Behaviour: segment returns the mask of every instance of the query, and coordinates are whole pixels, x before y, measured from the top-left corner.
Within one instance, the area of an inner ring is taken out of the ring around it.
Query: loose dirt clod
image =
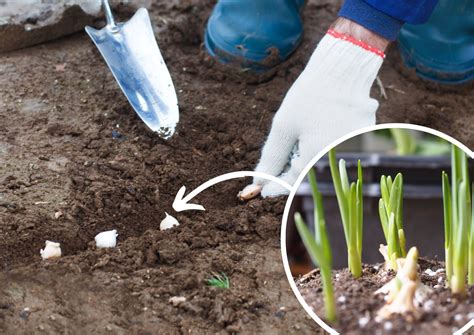
[[[170,298],[169,301],[172,305],[176,307],[177,306],[182,303],[186,301],[186,298],[182,296],[174,296]]]

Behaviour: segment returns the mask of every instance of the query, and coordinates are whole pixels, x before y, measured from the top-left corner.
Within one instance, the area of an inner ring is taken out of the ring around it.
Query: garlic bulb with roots
[[[48,241],[49,240],[45,241],[45,248],[40,250],[40,253],[43,260],[54,258],[58,258],[61,257],[61,252],[60,243],[56,242]]]
[[[179,226],[179,221],[178,223],[177,219],[165,212],[166,216],[161,222],[160,225],[160,230],[164,230],[172,228],[174,226]]]
[[[105,231],[100,233],[95,236],[96,247],[99,248],[112,248],[116,247],[116,243],[117,243],[116,239],[118,235],[116,230],[111,230],[109,231]]]
[[[382,294],[386,295],[386,304],[377,314],[383,318],[387,318],[394,314],[404,314],[411,311],[411,316],[418,317],[418,313],[415,306],[415,302],[421,304],[429,292],[429,289],[420,282],[418,274],[418,266],[417,262],[418,258],[418,251],[416,247],[412,247],[405,258],[400,258],[396,260],[398,269],[396,277],[375,292],[375,294]]]

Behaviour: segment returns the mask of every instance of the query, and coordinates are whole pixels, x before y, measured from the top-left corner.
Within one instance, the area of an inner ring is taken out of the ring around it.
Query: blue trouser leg
[[[225,63],[236,63],[241,66],[259,70],[271,67],[286,59],[297,47],[302,39],[303,25],[300,14],[300,10],[304,4],[305,0],[220,0],[216,5],[209,19],[205,34],[205,46],[210,55]]]
[[[402,56],[406,65],[415,69],[419,76],[433,81],[451,84],[463,83],[474,78],[474,0],[440,0],[429,20],[423,25],[405,25],[402,29],[399,36],[399,43]]]

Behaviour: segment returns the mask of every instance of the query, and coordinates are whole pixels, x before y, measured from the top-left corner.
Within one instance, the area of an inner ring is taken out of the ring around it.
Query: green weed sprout
[[[335,150],[331,149],[328,153],[331,173],[341,215],[348,252],[348,265],[351,272],[355,278],[359,278],[362,274],[362,244],[363,222],[363,198],[362,189],[363,181],[360,160],[358,162],[358,178],[356,182],[349,183],[345,162],[342,158],[337,166]]]
[[[469,177],[467,157],[462,150],[452,144],[451,153],[451,186],[446,172],[442,172],[443,203],[444,211],[445,239],[445,259],[446,275],[447,281],[453,293],[464,295],[466,292],[466,276],[468,276],[468,285],[474,284],[474,210],[471,203],[472,196]]]
[[[391,176],[382,176],[380,181],[381,195],[382,196],[379,202],[379,215],[385,238],[387,245],[386,255],[383,256],[386,258],[386,263],[392,270],[397,270],[397,258],[402,258],[406,257],[406,241],[403,226],[403,176],[399,172],[393,180]]]
[[[396,145],[396,150],[398,155],[403,155],[414,154],[417,149],[417,144],[415,139],[413,135],[407,129],[397,128],[391,128],[390,131],[392,135]]]
[[[324,214],[321,195],[318,189],[315,173],[312,169],[308,174],[308,178],[311,186],[314,205],[314,235],[310,232],[299,212],[294,215],[296,227],[308,253],[313,261],[320,269],[321,276],[323,287],[326,319],[331,322],[336,321],[336,314],[334,294],[331,279],[332,255],[326,229]]]
[[[229,289],[230,287],[230,281],[228,277],[225,273],[221,273],[221,274],[214,273],[212,278],[211,276],[211,278],[207,280],[207,284],[210,286],[216,287],[224,289]]]

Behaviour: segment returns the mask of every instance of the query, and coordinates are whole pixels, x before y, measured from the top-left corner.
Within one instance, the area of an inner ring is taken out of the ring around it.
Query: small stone
[[[346,301],[346,297],[344,296],[339,296],[337,300],[337,301],[341,303],[345,303]]]
[[[30,316],[31,312],[30,313],[30,308],[26,307],[20,312],[19,316],[21,316],[19,317],[25,320]]]
[[[441,283],[443,282],[443,278],[441,277],[438,278],[438,283],[442,284]]]
[[[370,320],[369,317],[363,317],[358,320],[359,327],[363,328],[367,325]]]
[[[390,331],[393,327],[393,326],[392,322],[385,322],[384,324],[384,328],[386,331]]]
[[[460,314],[456,314],[454,317],[454,320],[458,322],[462,321],[464,317],[462,317],[464,316]]]
[[[467,316],[469,320],[474,319],[474,312],[470,312]]]
[[[434,304],[434,301],[433,300],[430,300],[426,301],[423,305],[423,309],[427,311],[429,311],[433,308]]]
[[[64,214],[60,211],[58,211],[54,213],[54,218],[57,219],[58,219]]]
[[[430,276],[436,276],[437,273],[428,268],[428,269],[425,270],[425,273]]]

